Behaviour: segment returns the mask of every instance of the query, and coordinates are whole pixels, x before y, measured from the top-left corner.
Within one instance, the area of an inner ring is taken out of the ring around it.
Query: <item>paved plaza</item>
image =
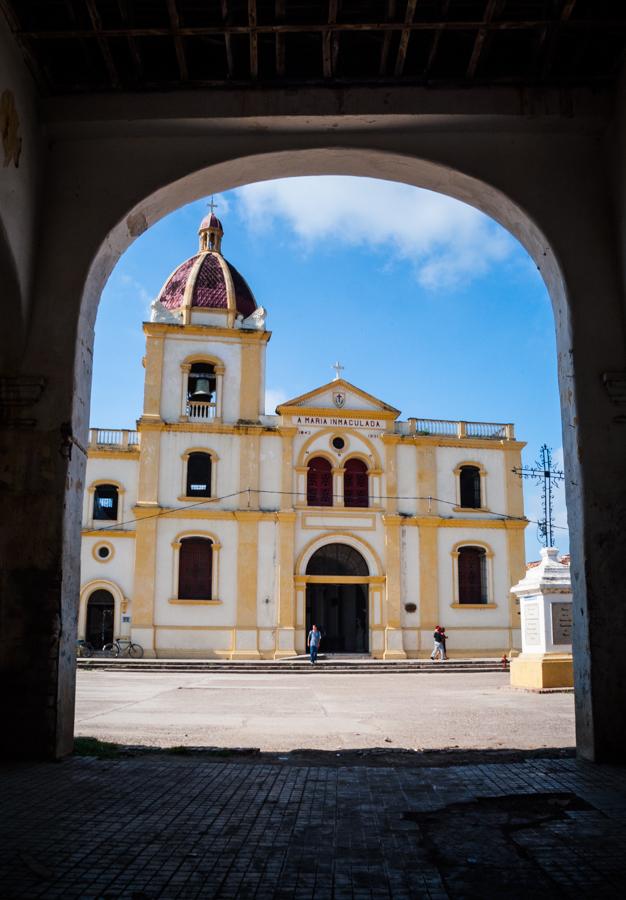
[[[440,673],[364,675],[326,674],[319,670],[309,674],[163,673],[78,671],[76,734],[119,743],[152,746],[246,746],[268,751],[288,751],[299,748],[332,749],[387,747],[415,749],[460,748],[523,748],[574,747],[574,705],[572,692],[537,694],[510,689],[508,673]]]
[[[536,758],[507,764],[492,763],[435,768],[303,765],[280,760],[220,761],[208,757],[149,754],[132,758],[74,758],[58,764],[21,764],[3,769],[0,778],[3,811],[0,868],[2,898],[91,898],[95,900],[156,900],[160,898],[254,898],[341,900],[364,898],[535,898],[613,897],[622,894],[626,871],[626,771],[563,759]]]

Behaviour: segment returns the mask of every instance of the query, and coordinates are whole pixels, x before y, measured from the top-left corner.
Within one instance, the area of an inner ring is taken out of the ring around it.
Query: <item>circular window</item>
[[[102,542],[94,546],[92,550],[92,553],[95,559],[100,562],[105,562],[112,558],[114,550],[113,546],[111,544]]]
[[[332,439],[332,446],[337,450],[343,450],[345,446],[345,441],[341,436],[337,436]]]

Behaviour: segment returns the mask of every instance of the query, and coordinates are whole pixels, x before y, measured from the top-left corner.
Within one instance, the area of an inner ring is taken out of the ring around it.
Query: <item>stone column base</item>
[[[384,649],[382,657],[385,660],[397,660],[408,658],[403,647],[403,633],[401,628],[385,628]]]
[[[274,658],[277,659],[296,656],[297,654],[295,643],[295,628],[291,627],[280,627],[277,632],[277,645],[274,654]]]
[[[512,687],[524,688],[533,690],[567,687],[573,687],[574,683],[573,672],[573,660],[571,654],[522,654],[510,661],[510,683]]]
[[[256,660],[261,659],[261,655],[258,650],[235,650],[230,654],[229,658],[232,660]]]
[[[253,660],[261,658],[258,648],[258,636],[256,628],[244,629],[239,628],[235,630],[234,643],[234,647],[230,655],[230,659],[237,660]]]

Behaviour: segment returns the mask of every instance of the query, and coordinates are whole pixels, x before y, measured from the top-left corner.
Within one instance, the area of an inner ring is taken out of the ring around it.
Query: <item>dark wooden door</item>
[[[100,650],[104,644],[112,642],[114,635],[114,598],[109,591],[101,589],[94,592],[88,599],[86,620],[85,639],[96,649]]]

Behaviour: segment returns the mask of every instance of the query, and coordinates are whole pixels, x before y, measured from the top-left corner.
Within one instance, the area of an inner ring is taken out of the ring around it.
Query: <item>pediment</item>
[[[303,412],[323,411],[327,413],[355,412],[368,413],[387,419],[395,419],[400,415],[400,411],[376,397],[364,391],[343,379],[336,379],[309,392],[287,401],[276,408],[277,412],[282,415]]]

